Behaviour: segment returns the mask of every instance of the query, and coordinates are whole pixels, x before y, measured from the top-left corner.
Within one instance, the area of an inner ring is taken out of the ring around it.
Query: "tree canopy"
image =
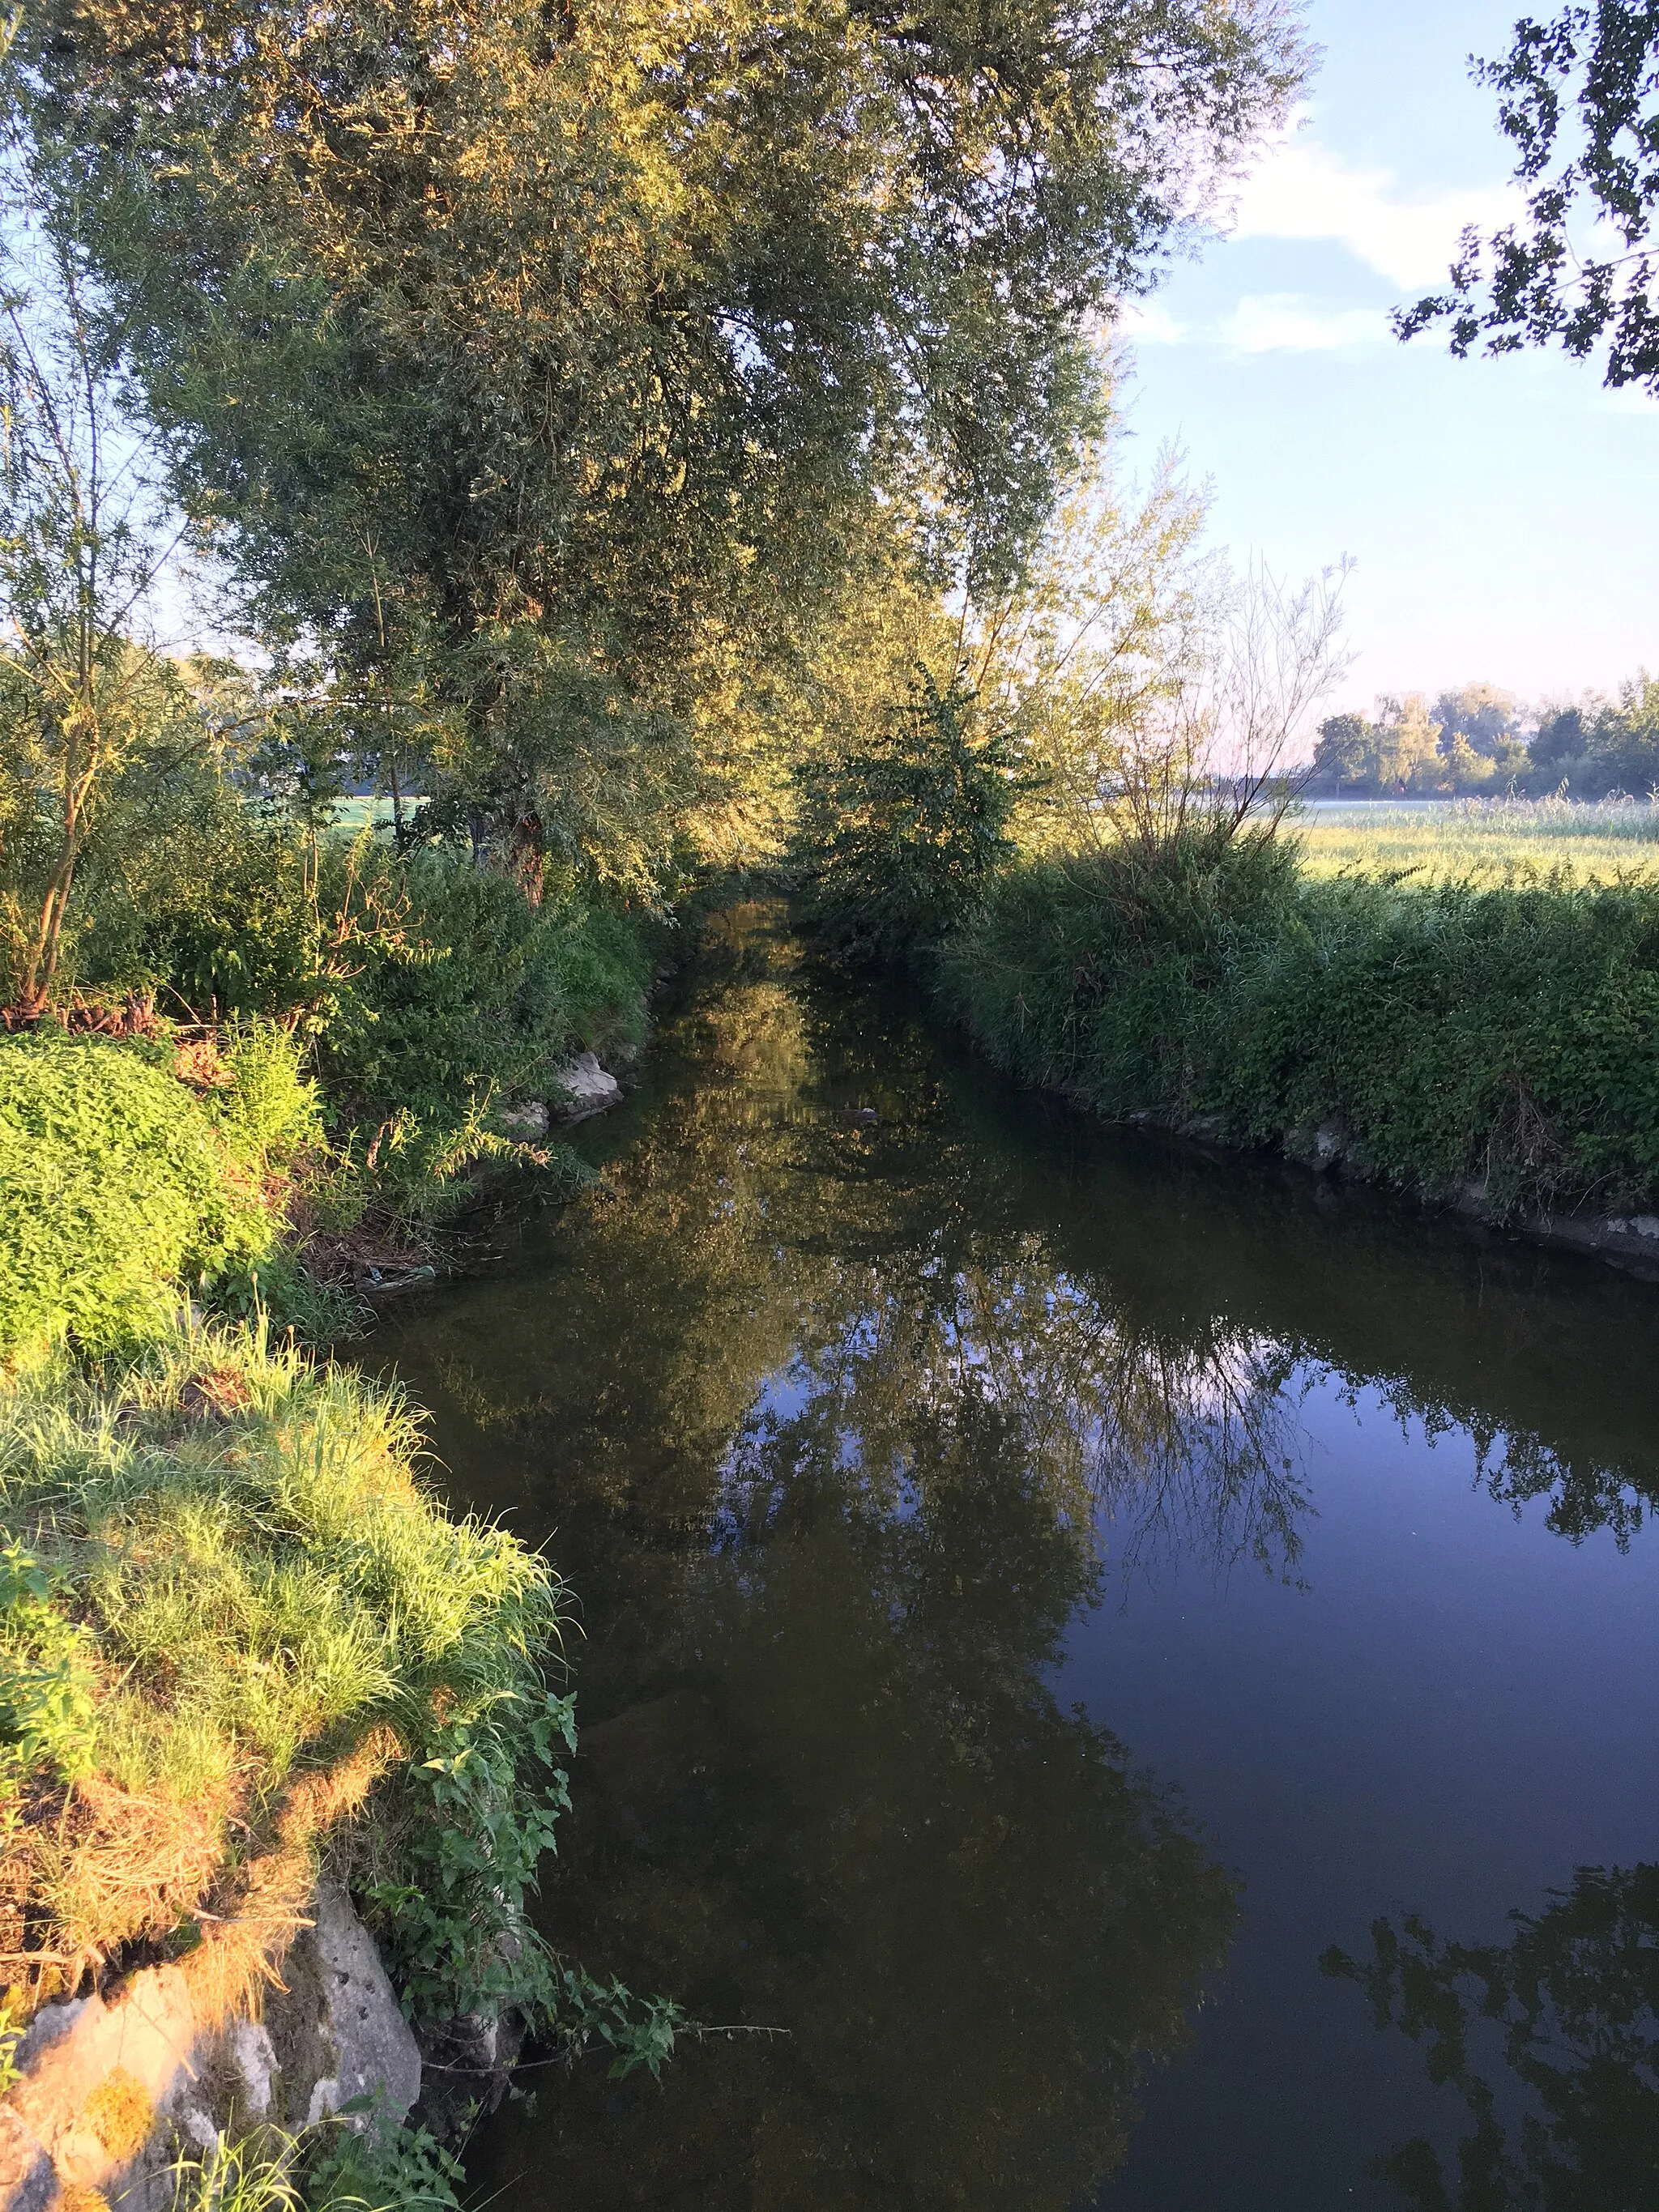
[[[1465,232],[1446,292],[1425,297],[1395,317],[1397,334],[1405,339],[1437,324],[1447,327],[1452,352],[1463,356],[1478,347],[1494,356],[1553,342],[1581,359],[1604,347],[1606,384],[1659,391],[1659,307],[1654,303],[1654,210],[1659,197],[1659,5],[1653,0],[1577,0],[1548,22],[1521,18],[1504,58],[1473,64],[1475,79],[1498,92],[1499,127],[1516,149],[1516,180],[1525,193],[1525,215],[1484,240],[1474,228]]]
[[[460,813],[501,826],[532,882],[549,850],[626,878],[657,854],[700,790],[699,717],[793,655],[842,576],[846,535],[878,512],[937,578],[994,590],[1018,569],[1098,411],[1092,337],[1115,297],[1143,289],[1206,191],[1281,111],[1307,65],[1295,13],[1277,0],[889,8],[880,0],[692,0],[672,9],[416,0],[321,12],[260,0],[52,0],[26,17],[12,70],[57,215],[89,251],[187,510],[237,580],[263,632],[343,686],[364,738],[423,753]]]

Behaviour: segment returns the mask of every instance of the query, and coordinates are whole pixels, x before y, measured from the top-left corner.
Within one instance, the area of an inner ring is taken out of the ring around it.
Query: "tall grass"
[[[973,927],[947,943],[938,963],[942,1000],[1004,1066],[1030,1081],[1062,1084],[1109,1115],[1206,1121],[1214,1133],[1245,1142],[1339,1149],[1356,1170],[1441,1198],[1476,1185],[1500,1216],[1537,1206],[1650,1206],[1659,1202],[1659,884],[1445,881],[1419,885],[1374,877],[1304,875],[1292,844],[1248,838],[1223,851],[1176,847],[1150,866],[1124,852],[1015,870],[998,884]]]
[[[448,1517],[414,1475],[417,1426],[398,1395],[235,1329],[181,1332],[109,1378],[52,1364],[25,1364],[0,1390],[0,1515],[13,1540],[0,1565],[0,1669],[4,1674],[4,1910],[14,1921],[3,1977],[41,1997],[145,1946],[179,1948],[210,2006],[238,2002],[284,1944],[310,1896],[317,1854],[380,1783],[445,1751],[502,1710],[532,1717],[549,1702],[542,1672],[558,1639],[561,1588],[547,1567],[499,1529]]]

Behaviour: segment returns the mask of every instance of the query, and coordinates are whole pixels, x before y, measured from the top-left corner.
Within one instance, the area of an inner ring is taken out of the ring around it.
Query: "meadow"
[[[1659,871],[1659,802],[1626,799],[1589,802],[1556,797],[1534,799],[1508,796],[1423,801],[1309,801],[1294,823],[1307,873],[1321,878],[1353,872],[1397,874],[1423,882],[1469,881],[1492,885],[1546,879],[1561,871],[1583,884],[1651,878]]]

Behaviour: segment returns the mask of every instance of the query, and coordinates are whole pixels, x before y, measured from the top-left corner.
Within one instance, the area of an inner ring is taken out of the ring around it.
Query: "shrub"
[[[1180,1101],[1192,1083],[1194,1011],[1224,984],[1239,943],[1290,927],[1297,889],[1297,854],[1290,841],[1260,831],[1225,837],[1212,828],[1195,828],[1152,850],[1127,843],[1066,860],[1035,862],[1007,872],[991,890],[982,917],[944,952],[939,978],[946,1001],[1011,1070],[1032,1081],[1081,1083],[1092,1102],[1114,1115]]]
[[[237,1149],[234,1107],[216,1116],[161,1061],[134,1045],[43,1030],[0,1038],[0,1351],[64,1336],[93,1353],[149,1337],[166,1327],[191,1285],[264,1259],[276,1243],[276,1224],[258,1180],[261,1160]]]
[[[1129,855],[1014,870],[996,886],[978,921],[947,951],[939,975],[943,1000],[1006,1067],[1030,1080],[1065,1083],[1109,1115],[1207,1115],[1238,1139],[1298,1145],[1333,1123],[1355,1166],[1435,1196],[1477,1182],[1500,1216],[1529,1205],[1640,1206],[1659,1199],[1659,889],[1637,883],[1586,888],[1566,880],[1490,889],[1455,883],[1422,888],[1366,878],[1299,878],[1291,848],[1264,840],[1207,872],[1177,854],[1149,868]]]
[[[149,841],[100,883],[100,917],[76,949],[76,982],[88,992],[155,993],[163,1004],[255,1039],[279,1024],[303,1039],[321,1080],[343,1180],[333,1194],[349,1214],[371,1203],[410,1226],[443,1215],[460,1197],[448,1184],[490,1146],[493,1109],[517,1097],[546,1095],[556,1063],[578,1046],[605,1049],[640,1037],[653,960],[642,921],[567,893],[533,908],[518,884],[453,851],[427,850],[402,860],[369,837],[317,840],[291,826],[261,823],[220,788],[191,793],[167,835]],[[295,1073],[274,1061],[257,1079],[270,1093],[261,1111],[302,1110]],[[240,1303],[253,1297],[245,1270]]]
[[[1013,849],[1006,830],[1019,791],[1017,750],[1007,738],[976,732],[973,696],[955,685],[942,691],[924,670],[881,740],[871,750],[811,766],[803,773],[800,818],[788,855],[804,919],[828,948],[846,960],[872,962],[906,957],[948,935],[974,905],[993,873]]]
[[[354,972],[318,1035],[318,1061],[331,1093],[360,1118],[375,1122],[404,1109],[421,1125],[442,1133],[463,1128],[491,1102],[544,1089],[552,1067],[573,1046],[615,1042],[641,1034],[650,963],[640,932],[621,916],[575,903],[532,908],[517,884],[445,854],[420,854],[404,863],[374,852],[362,856],[357,896],[371,886],[383,920],[353,946]],[[349,894],[338,853],[330,860],[326,888],[343,910]]]

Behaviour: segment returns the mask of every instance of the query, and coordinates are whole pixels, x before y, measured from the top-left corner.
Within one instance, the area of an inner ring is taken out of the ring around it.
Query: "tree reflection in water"
[[[1653,2212],[1659,2205],[1659,1864],[1620,1869],[1583,1868],[1539,1917],[1514,1913],[1516,1933],[1505,1946],[1444,1942],[1418,1918],[1374,1923],[1372,1960],[1362,1965],[1334,1948],[1324,1960],[1327,1972],[1358,1982],[1369,1995],[1377,2023],[1426,2041],[1429,2076],[1457,2090],[1473,2121],[1449,2177],[1429,2142],[1414,2139],[1377,2160],[1372,2170],[1419,2212]]]
[[[772,915],[748,908],[712,926],[695,989],[658,1041],[645,1099],[588,1141],[610,1154],[601,1188],[569,1209],[526,1265],[449,1292],[389,1344],[437,1425],[454,1492],[549,1545],[582,1598],[591,1637],[576,1661],[583,1741],[547,1924],[573,1956],[681,1999],[703,2021],[781,2031],[685,2047],[659,2087],[584,2071],[495,2124],[475,2162],[481,2189],[582,2206],[1055,2212],[1089,2197],[1118,2162],[1145,2072],[1176,2048],[1236,1924],[1233,1886],[1167,1790],[1132,1771],[1123,1747],[1053,1694],[1062,1638],[1113,1580],[1190,1562],[1296,1578],[1309,1502],[1298,1456],[1298,1391],[1328,1375],[1382,1386],[1412,1418],[1481,1417],[1495,1481],[1507,1437],[1528,1439],[1537,1297],[1425,1263],[1418,1232],[1332,1274],[1325,1227],[1238,1171],[1197,1206],[1144,1146],[1126,1169],[1091,1155],[1087,1215],[1064,1152],[1034,1143],[1031,1101],[1010,1134],[984,1077],[954,1087],[908,1012],[810,988]],[[1627,1490],[1612,1455],[1577,1468],[1574,1532]],[[1540,1440],[1528,1482],[1553,1482],[1551,1447]]]

